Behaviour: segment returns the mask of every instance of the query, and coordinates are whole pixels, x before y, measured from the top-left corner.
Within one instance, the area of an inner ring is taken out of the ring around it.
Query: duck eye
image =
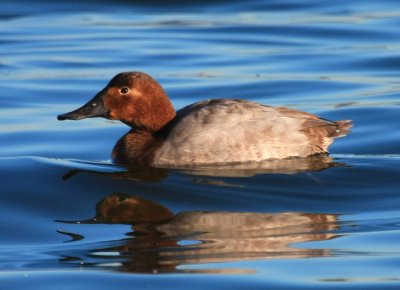
[[[127,198],[126,196],[119,196],[118,198],[118,202],[121,203],[122,203],[126,202]]]
[[[121,88],[120,92],[123,94],[127,94],[129,92],[129,88],[125,87]]]

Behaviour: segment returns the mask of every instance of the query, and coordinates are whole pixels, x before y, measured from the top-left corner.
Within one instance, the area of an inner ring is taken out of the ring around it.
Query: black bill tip
[[[61,121],[68,120],[77,120],[82,119],[79,116],[73,115],[69,113],[65,113],[67,114],[61,114],[57,116],[57,120]]]
[[[58,115],[57,118],[57,120],[62,121],[68,119],[63,115]]]

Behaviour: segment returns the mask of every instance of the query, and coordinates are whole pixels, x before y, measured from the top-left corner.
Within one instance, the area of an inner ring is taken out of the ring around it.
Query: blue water
[[[172,1],[32,1],[17,0],[0,2],[0,233],[0,289],[241,289],[342,288],[379,289],[400,287],[400,117],[400,3],[396,1],[205,1],[201,4]],[[156,78],[163,86],[177,108],[207,98],[239,98],[304,110],[332,120],[353,119],[354,125],[351,135],[336,140],[331,147],[331,158],[306,164],[273,166],[267,170],[235,169],[192,171],[150,169],[129,171],[112,163],[110,157],[114,143],[130,129],[119,122],[102,119],[89,119],[77,122],[58,122],[56,116],[82,105],[104,86],[112,76],[121,71],[144,71]],[[140,197],[176,214],[155,231],[143,232],[126,222],[91,222],[103,201],[117,196]]]

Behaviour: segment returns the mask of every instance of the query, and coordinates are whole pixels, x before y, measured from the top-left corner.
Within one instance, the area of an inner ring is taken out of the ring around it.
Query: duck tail
[[[336,131],[333,137],[335,138],[339,137],[343,137],[350,133],[350,128],[354,126],[353,125],[352,120],[343,120],[339,121],[336,121],[335,123],[336,127]]]

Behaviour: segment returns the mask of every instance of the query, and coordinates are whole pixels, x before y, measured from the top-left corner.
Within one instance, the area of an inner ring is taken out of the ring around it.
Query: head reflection
[[[325,249],[313,249],[296,247],[296,244],[314,241],[323,241],[337,237],[332,231],[339,228],[339,223],[337,215],[331,214],[317,214],[294,212],[275,213],[227,212],[215,212],[193,211],[174,214],[167,208],[155,202],[140,197],[123,194],[113,194],[98,202],[96,209],[96,217],[78,223],[86,223],[131,224],[134,231],[128,234],[132,237],[117,241],[114,245],[107,242],[107,246],[99,246],[88,249],[87,253],[77,257],[67,257],[61,262],[66,263],[77,263],[81,266],[86,264],[90,266],[104,266],[112,264],[111,270],[140,273],[184,272],[209,273],[247,273],[249,270],[217,269],[208,269],[194,270],[186,265],[192,265],[227,262],[261,259],[305,258],[331,256],[330,251]]]

